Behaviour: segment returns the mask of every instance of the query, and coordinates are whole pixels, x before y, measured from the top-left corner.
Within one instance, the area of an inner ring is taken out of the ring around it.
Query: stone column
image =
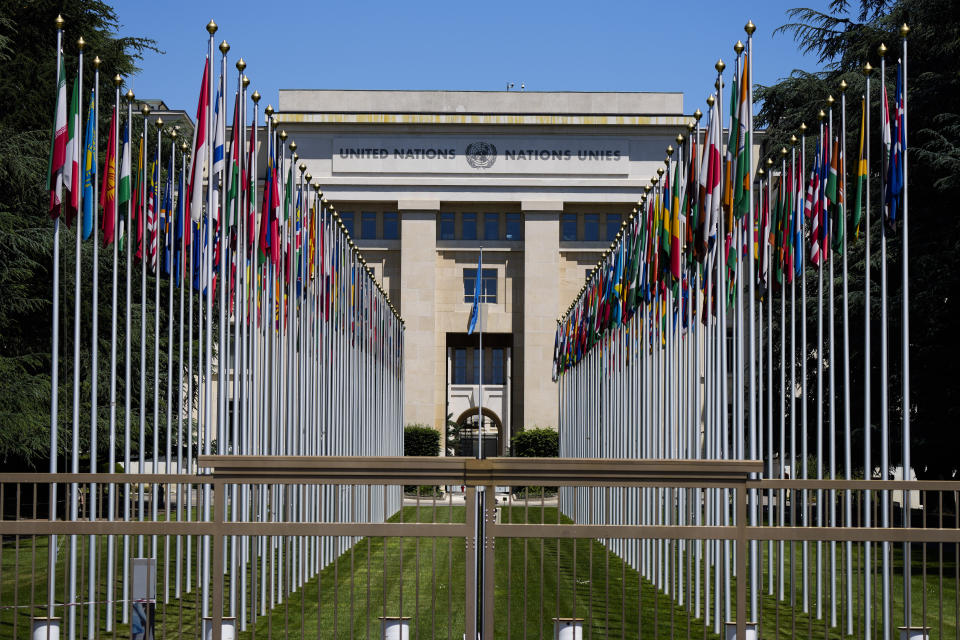
[[[523,338],[522,370],[523,408],[522,417],[524,430],[534,426],[558,428],[557,387],[551,378],[553,351],[557,316],[562,302],[559,298],[560,290],[559,222],[564,203],[557,201],[526,201],[521,203],[524,217]]]
[[[444,400],[436,395],[436,372],[440,365],[438,353],[442,354],[444,345],[436,345],[435,299],[436,285],[436,229],[439,200],[400,200],[397,205],[401,228],[400,307],[401,315],[406,324],[405,345],[405,391],[404,424],[420,423],[440,428],[436,423],[436,406]]]

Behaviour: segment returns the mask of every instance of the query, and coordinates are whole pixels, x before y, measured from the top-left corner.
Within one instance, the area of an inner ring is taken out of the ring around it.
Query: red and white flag
[[[51,144],[48,171],[48,187],[50,194],[50,208],[52,218],[59,217],[64,183],[63,176],[65,162],[68,131],[67,130],[67,103],[65,79],[65,67],[61,57],[58,79],[58,86],[57,101],[55,111],[55,122]]]
[[[209,105],[209,59],[206,59],[204,66],[200,96],[197,111],[197,122],[194,132],[193,155],[191,159],[190,178],[187,190],[187,200],[189,207],[189,214],[188,219],[196,223],[201,220],[203,203],[202,194],[202,189],[204,170],[207,157],[207,146],[208,142],[206,137],[207,121],[207,113]],[[185,218],[184,243],[190,244],[190,225]]]

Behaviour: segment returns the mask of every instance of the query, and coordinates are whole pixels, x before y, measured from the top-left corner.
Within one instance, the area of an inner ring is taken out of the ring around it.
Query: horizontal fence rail
[[[717,625],[736,624],[739,638],[756,622],[763,638],[836,638],[864,635],[864,600],[878,596],[857,586],[853,635],[831,625],[830,607],[843,605],[843,568],[849,563],[859,577],[885,556],[895,569],[905,562],[896,541],[913,549],[915,610],[933,638],[958,638],[960,580],[956,560],[960,551],[960,483],[919,481],[756,480],[759,462],[533,459],[200,456],[199,464],[208,474],[6,474],[0,481],[0,535],[4,544],[0,572],[0,637],[28,638],[32,621],[76,608],[84,630],[91,611],[96,621],[89,638],[130,637],[133,612],[147,611],[158,638],[198,638],[205,623],[217,639],[226,625],[234,625],[236,637],[381,637],[381,625],[396,619],[410,626],[411,638],[474,637],[477,601],[482,605],[483,637],[551,637],[553,624],[583,624],[583,637],[714,638]],[[79,579],[93,581],[98,598],[69,601],[61,585],[68,564],[58,541],[77,535],[84,559],[92,548],[95,565],[81,563]],[[895,507],[902,491],[914,491],[916,513],[909,526],[867,527],[863,510]],[[154,589],[143,599],[121,591],[119,578],[142,558],[155,560]],[[52,484],[83,487],[79,519],[65,522],[49,506]],[[729,524],[705,526],[705,492],[728,492]],[[750,543],[759,544],[761,607],[753,609],[747,596],[751,573]],[[163,504],[138,506],[137,489],[155,484]],[[204,577],[195,558],[207,546],[217,572]],[[764,515],[756,526],[747,518],[752,493],[756,493]],[[640,524],[639,516],[651,507],[661,509],[660,525]],[[57,577],[57,600],[48,603],[45,585],[50,570]],[[800,568],[804,553],[812,566],[822,562],[824,580]],[[210,521],[195,518],[204,505],[203,486],[209,486]],[[807,504],[808,508],[789,513],[780,527],[776,508]],[[126,520],[106,520],[111,495],[116,513],[129,513]],[[484,539],[474,540],[477,513],[485,519]],[[841,523],[849,513],[851,526],[829,526],[831,507]],[[206,617],[199,585],[210,579]],[[477,571],[484,571],[486,589],[477,592]],[[48,557],[50,541],[58,548],[51,570]],[[105,582],[106,567],[112,564],[115,583]],[[724,584],[722,566],[730,566],[731,584]],[[714,619],[718,597],[725,619]],[[767,502],[766,495],[783,491],[783,498]]]

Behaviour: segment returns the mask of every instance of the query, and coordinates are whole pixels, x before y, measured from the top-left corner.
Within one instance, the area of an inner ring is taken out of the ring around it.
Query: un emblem
[[[469,166],[473,168],[484,169],[490,168],[494,165],[497,155],[497,149],[492,143],[481,141],[468,144],[465,151],[466,160]]]

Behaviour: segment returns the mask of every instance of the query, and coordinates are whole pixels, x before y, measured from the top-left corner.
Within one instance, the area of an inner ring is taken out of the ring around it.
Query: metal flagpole
[[[882,200],[880,223],[880,257],[881,277],[880,281],[881,309],[881,453],[880,471],[882,480],[887,480],[889,473],[889,410],[887,288],[887,248],[885,211],[887,206],[886,202]],[[882,588],[883,624],[882,639],[889,640],[892,636],[893,630],[891,616],[891,547],[889,541],[883,541],[881,545],[882,549]],[[881,43],[878,52],[881,58],[881,75],[880,79],[881,113],[883,130],[881,151],[883,160],[888,157],[889,133],[888,108],[885,89],[885,56],[888,49]],[[890,526],[890,509],[889,490],[884,490],[881,494],[881,525],[884,529]],[[881,174],[881,194],[885,193],[887,180],[885,169]],[[887,162],[883,162],[884,170]]]
[[[176,188],[176,143],[177,131],[171,128],[169,135],[171,139],[170,148],[170,166],[167,181],[169,188],[168,198],[171,205],[166,212],[166,218],[163,230],[164,238],[163,249],[168,271],[167,356],[167,366],[166,397],[167,417],[165,451],[165,464],[164,473],[171,474],[173,423],[173,359],[174,295],[174,263],[176,252],[173,246],[174,212],[174,192]],[[164,576],[164,602],[169,603],[169,581],[170,535],[166,534],[164,540],[165,567]],[[166,520],[170,521],[171,484],[166,484],[163,489],[164,505],[166,512]]]
[[[154,184],[151,190],[154,202],[153,224],[154,228],[150,235],[150,262],[154,276],[154,334],[153,413],[151,473],[158,474],[159,444],[159,360],[160,344],[159,340],[160,318],[160,237],[159,212],[161,207],[159,182],[162,140],[162,118],[158,118],[156,122],[157,129],[156,138],[156,161],[151,174],[154,178]],[[158,485],[154,483],[150,485],[151,519],[156,523],[158,515]],[[154,533],[151,537],[151,557],[156,563],[158,554],[158,536]]]
[[[98,200],[98,187],[96,178],[92,177],[91,227],[92,239],[92,284],[91,325],[91,422],[90,445],[90,473],[97,473],[97,432],[98,422],[97,399],[98,365],[98,293],[99,289],[98,276],[99,249],[97,236]],[[96,567],[97,552],[96,536],[90,535],[88,539],[88,588],[87,636],[92,640],[95,635],[96,611],[96,571],[90,569]],[[95,168],[98,160],[99,108],[99,69],[101,62],[98,56],[94,60],[94,85],[92,90],[94,106],[93,154],[90,160]],[[95,522],[98,516],[97,493],[97,483],[89,483],[89,519]],[[86,170],[80,173],[85,184]],[[84,165],[86,161],[86,151],[84,151]],[[91,142],[87,141],[84,150]]]
[[[132,224],[133,206],[133,194],[127,199],[127,230],[130,236],[126,241],[125,270],[126,277],[125,306],[125,325],[124,390],[125,394],[124,427],[124,458],[123,469],[125,474],[129,474],[131,466],[131,436],[132,384],[131,370],[132,336],[131,326],[132,314],[131,306],[132,294],[132,245],[135,240],[135,231]],[[126,604],[129,595],[130,547],[130,534],[124,534],[123,547],[121,612],[123,625],[129,622],[129,608]],[[124,158],[132,154],[132,132],[134,92],[130,89],[126,94],[127,106],[127,116]],[[124,483],[124,521],[129,521],[131,517],[131,483]],[[131,163],[131,183],[133,168]]]
[[[844,161],[838,177],[843,200],[843,209],[837,213],[842,217],[838,222],[841,234],[843,305],[843,368],[844,448],[844,476],[846,480],[852,480],[851,425],[850,404],[850,355],[849,332],[849,301],[848,278],[847,237],[849,230],[847,226],[845,145],[846,141],[846,93],[847,85],[845,81],[841,81],[841,128],[840,139],[841,157]],[[845,567],[846,635],[853,635],[853,542],[848,540],[845,544]],[[853,527],[852,514],[852,492],[848,490],[844,494],[844,527]]]
[[[801,284],[801,335],[800,342],[802,355],[801,360],[801,467],[802,479],[809,479],[809,461],[808,412],[809,400],[807,391],[808,375],[807,366],[809,355],[807,344],[807,299],[806,266],[807,262],[806,247],[802,244],[807,233],[800,233],[801,246],[797,254],[801,262],[800,276]],[[804,540],[801,547],[803,612],[809,612],[809,544]],[[799,503],[802,507],[801,522],[803,526],[809,526],[809,491],[803,488]],[[806,124],[801,122],[801,167],[806,168]],[[797,477],[796,461],[793,462],[792,476]],[[791,518],[792,524],[796,522],[795,510],[791,510]],[[790,581],[796,580],[792,571]],[[805,219],[800,222],[805,227],[806,223]],[[795,545],[791,541],[791,552]],[[792,498],[797,497],[794,491]],[[796,604],[791,597],[792,604]]]
[[[74,277],[73,385],[73,404],[71,450],[71,473],[79,473],[80,390],[81,292],[82,245],[82,189],[78,188],[74,192],[74,182],[67,186],[71,191],[71,199],[77,198]],[[69,541],[68,603],[77,603],[77,535],[71,535]],[[82,129],[77,121],[78,115],[73,113],[70,107],[68,128],[73,129],[74,139],[68,145],[71,157],[65,158],[65,162],[71,164],[80,157],[79,149],[82,145]],[[83,56],[85,43],[82,37],[78,39],[78,67],[75,93],[82,102]],[[70,521],[78,520],[80,486],[75,482],[70,486]],[[75,637],[77,608],[71,605],[67,610],[68,617],[67,632],[70,639]],[[74,176],[76,185],[80,184],[80,176]],[[79,166],[75,166],[74,171],[80,171]],[[65,203],[65,207],[70,207],[70,203]]]
[[[148,105],[143,104],[141,110],[143,117],[143,130],[139,157],[142,161],[143,166],[140,172],[139,203],[140,208],[137,233],[138,249],[140,253],[141,275],[140,360],[139,400],[138,473],[145,473],[145,453],[146,443],[145,439],[146,407],[146,337],[147,313],[146,294],[147,284],[146,280],[148,251],[146,221],[147,206],[146,198],[148,161],[148,119],[150,112]],[[143,482],[138,484],[137,520],[143,522],[145,506],[145,490]],[[137,537],[137,557],[144,558],[144,536],[140,533]]]
[[[823,480],[823,412],[823,373],[824,365],[823,348],[824,344],[823,333],[823,259],[824,249],[823,244],[824,232],[822,228],[825,218],[822,209],[825,204],[822,194],[825,185],[821,183],[818,193],[820,204],[814,205],[822,211],[817,214],[820,227],[817,231],[819,238],[811,238],[811,244],[817,242],[817,273],[818,277],[817,292],[817,341],[816,345],[817,363],[817,430],[816,441],[817,463],[817,480]],[[816,619],[822,619],[823,595],[822,567],[823,561],[823,542],[818,539],[816,547]],[[827,155],[823,151],[826,147],[824,121],[826,114],[820,109],[818,116],[820,123],[818,142],[821,152],[821,175],[823,166],[827,161]],[[816,492],[816,523],[818,527],[823,527],[823,490],[818,488]]]
[[[120,221],[119,213],[118,190],[120,167],[119,138],[120,120],[120,87],[123,81],[118,73],[114,78],[115,96],[112,126],[113,147],[107,151],[113,157],[113,180],[109,187],[112,191],[112,214],[113,218],[112,243],[112,271],[110,373],[110,404],[108,448],[108,474],[116,473],[116,456],[117,378],[117,323],[118,301],[118,229]],[[108,585],[107,598],[106,622],[105,631],[112,632],[115,616],[114,603],[114,578],[115,536],[109,535],[107,542],[106,584]],[[111,482],[108,486],[107,518],[111,523],[114,519],[116,506],[115,484]]]
[[[911,29],[904,23],[899,30],[902,41],[901,77],[902,105],[901,124],[898,132],[901,137],[902,149],[902,257],[901,345],[902,355],[902,455],[903,480],[911,480],[911,422],[910,415],[912,410],[910,396],[909,263],[908,222],[908,211],[907,96],[907,37]],[[904,597],[904,618],[906,627],[912,627],[912,576],[911,547],[909,542],[904,542],[903,547],[905,592]],[[903,491],[903,517],[904,527],[911,527],[912,508],[910,501],[910,490]]]
[[[212,239],[214,206],[213,171],[213,99],[215,95],[213,91],[214,35],[218,26],[211,20],[206,27],[209,34],[208,57],[209,72],[207,91],[210,98],[207,106],[205,139],[208,171],[205,226],[202,230],[202,247],[203,255],[201,271],[200,299],[206,301],[203,317],[206,324],[203,365],[203,417],[201,431],[203,439],[203,454],[211,455],[212,418],[211,383],[213,293],[211,284],[212,266]],[[211,580],[211,536],[204,536],[202,555],[202,617],[207,618],[210,614],[209,592]],[[204,483],[202,521],[209,521],[210,515],[211,486]],[[203,188],[200,184],[195,188]]]
[[[827,242],[821,248],[828,261],[828,283],[829,315],[828,340],[829,344],[827,364],[828,368],[829,396],[829,445],[830,479],[836,480],[836,404],[835,373],[837,365],[835,346],[835,324],[833,234],[830,228],[830,216],[826,214],[827,223],[825,227]],[[830,626],[835,627],[837,623],[836,572],[836,541],[831,540],[830,545],[829,563],[830,573]],[[828,522],[831,527],[836,527],[836,490],[830,489],[828,501]],[[835,99],[828,95],[829,118],[827,142],[829,146],[835,139],[833,116]],[[831,165],[835,161],[831,146]],[[831,203],[836,209],[836,202]],[[837,159],[838,164],[843,164]]]
[[[179,292],[178,347],[177,367],[178,371],[177,394],[177,453],[176,474],[183,474],[184,427],[184,368],[183,353],[184,331],[184,294],[192,285],[185,271],[188,249],[184,232],[184,225],[190,224],[186,200],[185,175],[188,168],[188,143],[184,139],[180,146],[182,167],[178,181],[177,218],[178,231],[180,235],[179,255],[175,254],[175,266]],[[181,596],[181,585],[182,535],[176,535],[176,573],[174,593],[178,600]],[[191,507],[188,499],[184,500],[184,495],[188,495],[183,484],[176,484],[176,518],[177,522],[182,521],[184,502],[188,513]],[[186,440],[189,447],[192,416],[188,410],[186,418],[188,433]],[[188,328],[188,340],[192,335],[192,321]],[[193,308],[188,298],[188,305]],[[190,383],[188,378],[188,393]]]
[[[780,383],[779,387],[780,427],[779,439],[781,468],[780,473],[781,480],[785,478],[786,458],[786,320],[786,289],[783,282],[782,247],[781,254],[775,258],[782,262],[778,267],[781,273],[780,280]],[[781,174],[778,198],[781,217],[778,223],[782,228],[784,223],[782,217],[786,210],[786,162],[787,148],[781,147]],[[784,597],[785,555],[785,543],[781,540],[780,547],[780,581],[779,588],[781,601]],[[781,527],[786,526],[784,510],[781,506],[779,523]],[[791,571],[791,604],[795,604],[793,597],[794,575]],[[791,474],[795,474],[795,461],[791,460]],[[785,497],[781,492],[781,505],[785,504]],[[792,564],[793,543],[790,547]],[[782,230],[778,233],[782,241]]]
[[[747,229],[748,243],[747,263],[749,324],[748,325],[748,399],[749,441],[750,458],[754,460],[759,458],[757,423],[756,337],[754,253],[755,249],[754,226],[754,193],[751,173],[753,169],[752,164],[748,164],[747,170],[748,208],[749,213]],[[752,162],[753,112],[752,90],[753,34],[756,28],[751,20],[744,27],[748,37],[748,54],[746,67],[744,71],[747,75],[747,117],[746,156],[748,163]],[[750,544],[750,556],[751,572],[750,576],[752,620],[759,620],[759,595],[760,585],[758,541],[752,540]],[[750,489],[750,526],[758,526],[758,511],[757,490]],[[758,474],[753,474],[754,479],[758,478]]]
[[[50,460],[49,469],[51,474],[56,474],[58,470],[58,423],[59,319],[60,230],[60,221],[58,216],[54,221],[53,244],[52,326],[51,337],[51,383]],[[57,29],[56,66],[58,77],[58,92],[61,79],[62,49],[64,19],[58,14],[55,23]],[[47,588],[47,617],[53,618],[55,601],[56,571],[51,569],[48,573]],[[51,483],[49,507],[49,520],[54,521],[57,517],[57,484]],[[49,538],[48,551],[48,567],[52,568],[56,567],[57,551],[57,536],[53,535]],[[56,137],[57,123],[55,114],[54,133]]]
[[[868,170],[865,176],[864,194],[865,204],[863,221],[865,230],[864,249],[864,411],[863,427],[864,431],[864,476],[866,480],[873,479],[872,447],[871,394],[872,379],[871,370],[871,274],[870,237],[870,175]],[[863,550],[863,578],[865,613],[863,620],[863,636],[865,640],[870,640],[873,636],[872,632],[873,620],[872,606],[873,566],[871,562],[871,541],[864,541]],[[870,164],[870,76],[872,67],[868,61],[862,69],[865,79],[865,92],[863,98],[863,111],[864,158],[868,169]],[[864,493],[863,517],[864,527],[870,527],[872,518],[872,505],[871,492],[867,489]]]

